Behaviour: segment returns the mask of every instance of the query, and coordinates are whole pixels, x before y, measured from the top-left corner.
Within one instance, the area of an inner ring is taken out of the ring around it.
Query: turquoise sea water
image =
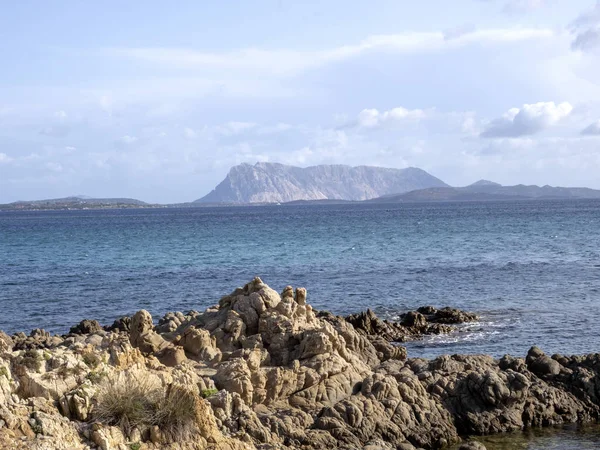
[[[430,357],[443,353],[479,353],[524,355],[531,345],[539,345],[547,352],[568,354],[600,351],[600,201],[540,201],[536,202],[462,203],[389,205],[291,206],[83,211],[0,212],[0,329],[12,332],[40,327],[60,334],[83,318],[95,318],[108,325],[117,317],[145,307],[156,316],[172,310],[202,310],[257,274],[278,291],[288,284],[307,287],[309,300],[315,308],[346,314],[369,308],[389,318],[422,305],[452,306],[477,312],[483,319],[455,334],[409,344],[409,355]]]

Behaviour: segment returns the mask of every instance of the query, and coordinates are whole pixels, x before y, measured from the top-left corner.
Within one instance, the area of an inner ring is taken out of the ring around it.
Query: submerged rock
[[[469,441],[464,443],[459,446],[458,450],[486,450],[486,448],[484,445],[477,441]]]
[[[449,307],[438,310],[431,306],[420,307],[417,311],[410,311],[401,315],[399,323],[378,318],[372,310],[368,309],[364,312],[347,316],[346,320],[351,323],[356,330],[371,337],[381,338],[391,342],[403,342],[421,337],[425,335],[449,333],[457,329],[450,324],[459,324],[478,320],[477,315]]]

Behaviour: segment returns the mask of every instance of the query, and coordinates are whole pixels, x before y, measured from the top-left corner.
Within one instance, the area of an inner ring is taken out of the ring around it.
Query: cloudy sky
[[[315,1],[268,0],[219,2],[163,1],[44,2],[26,0],[4,3],[0,23],[0,202],[79,195],[102,197],[127,196],[153,202],[191,201],[205,195],[225,176],[231,166],[243,162],[271,161],[302,166],[335,163],[397,167],[418,166],[454,185],[466,185],[484,177],[504,184],[541,184],[600,187],[600,0],[427,0]]]

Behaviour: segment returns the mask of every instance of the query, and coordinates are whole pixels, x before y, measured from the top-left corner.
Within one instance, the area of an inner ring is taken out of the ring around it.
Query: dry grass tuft
[[[197,393],[186,387],[180,385],[172,384],[168,386],[164,396],[159,403],[156,412],[155,423],[160,429],[164,438],[172,442],[181,442],[189,440],[198,432],[198,414],[200,398]]]
[[[182,442],[190,440],[199,432],[198,424],[199,420],[198,412],[201,399],[197,393],[184,386],[172,384],[165,389],[146,375],[141,374],[137,376],[128,375],[106,380],[102,385],[98,393],[94,414],[95,419],[105,424],[117,426],[128,436],[134,428],[144,429],[155,425],[160,428],[163,439],[167,442]]]
[[[119,426],[125,434],[129,435],[133,428],[146,426],[152,423],[161,394],[158,384],[153,382],[149,377],[128,375],[107,380],[101,386],[97,395],[97,401],[94,411],[94,415],[97,420],[108,425]]]

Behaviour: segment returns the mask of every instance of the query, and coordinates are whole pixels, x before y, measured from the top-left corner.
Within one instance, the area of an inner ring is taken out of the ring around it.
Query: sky
[[[600,0],[402,0],[340,1],[243,0],[224,2],[107,1],[99,2],[22,0],[3,4],[0,25],[0,203],[77,195],[97,197],[130,197],[157,203],[189,202],[204,196],[220,182],[234,164],[266,161],[302,166],[339,164],[422,168],[452,185],[463,186],[484,178],[507,185],[522,184],[600,187]]]

